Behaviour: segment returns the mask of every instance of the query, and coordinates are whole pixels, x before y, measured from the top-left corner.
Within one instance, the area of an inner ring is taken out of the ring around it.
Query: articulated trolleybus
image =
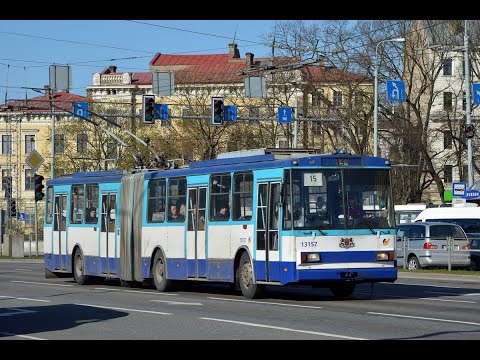
[[[397,277],[395,248],[396,234],[389,159],[347,154],[314,154],[310,152],[281,152],[265,149],[257,149],[220,154],[217,159],[194,162],[176,169],[137,170],[131,172],[114,170],[76,173],[47,181],[44,232],[46,277],[72,275],[78,284],[85,284],[93,277],[118,278],[123,286],[131,286],[136,283],[151,282],[162,293],[181,280],[225,282],[248,298],[260,297],[266,285],[327,287],[336,297],[349,297],[358,283],[394,282]],[[351,205],[355,200],[358,207],[353,211]]]

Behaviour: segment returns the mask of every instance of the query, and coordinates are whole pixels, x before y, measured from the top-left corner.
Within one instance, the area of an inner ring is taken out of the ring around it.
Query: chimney
[[[238,45],[235,43],[230,43],[229,46],[229,58],[240,58],[240,56],[239,51],[237,47]]]
[[[110,65],[109,68],[110,73],[116,73],[117,67],[113,65]]]
[[[45,95],[48,96],[52,95],[52,90],[49,85],[44,85]]]
[[[247,68],[253,66],[254,62],[253,57],[254,59],[254,54],[250,52],[247,52],[246,55],[246,66]]]

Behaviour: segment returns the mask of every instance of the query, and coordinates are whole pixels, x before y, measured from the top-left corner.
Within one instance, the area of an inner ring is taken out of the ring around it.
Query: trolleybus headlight
[[[320,254],[318,253],[301,253],[301,262],[304,263],[310,263],[319,262],[321,261]]]
[[[392,251],[388,251],[386,252],[377,252],[376,255],[376,260],[379,261],[390,261],[394,260],[394,252]]]

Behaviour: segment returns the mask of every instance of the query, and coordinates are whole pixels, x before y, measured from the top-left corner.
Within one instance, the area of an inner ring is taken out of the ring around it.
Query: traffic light
[[[212,110],[211,125],[223,125],[224,119],[224,104],[223,97],[212,97]]]
[[[468,139],[470,139],[474,137],[474,134],[475,132],[473,124],[467,124],[465,127],[465,137]]]
[[[16,201],[12,199],[10,203],[10,218],[16,218],[17,216]]]
[[[44,187],[43,183],[42,183],[44,179],[44,176],[37,174],[34,175],[35,189],[35,202],[39,201],[43,199],[45,195],[43,191]]]
[[[152,124],[155,122],[155,95],[143,95],[142,100],[142,117],[143,123]]]

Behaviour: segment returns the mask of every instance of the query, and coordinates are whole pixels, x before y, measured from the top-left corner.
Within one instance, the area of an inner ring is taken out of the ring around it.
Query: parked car
[[[480,271],[480,237],[476,237],[478,238],[469,238],[470,242],[471,250],[470,254],[471,258],[471,264],[469,269],[473,271]]]
[[[403,266],[404,260],[404,249],[406,250],[407,268],[413,270],[429,267],[448,267],[449,256],[448,245],[448,237],[453,238],[453,247],[450,257],[450,264],[452,268],[469,268],[470,264],[470,244],[464,230],[458,225],[450,223],[438,222],[416,222],[412,223],[397,225],[397,258],[398,266]]]

